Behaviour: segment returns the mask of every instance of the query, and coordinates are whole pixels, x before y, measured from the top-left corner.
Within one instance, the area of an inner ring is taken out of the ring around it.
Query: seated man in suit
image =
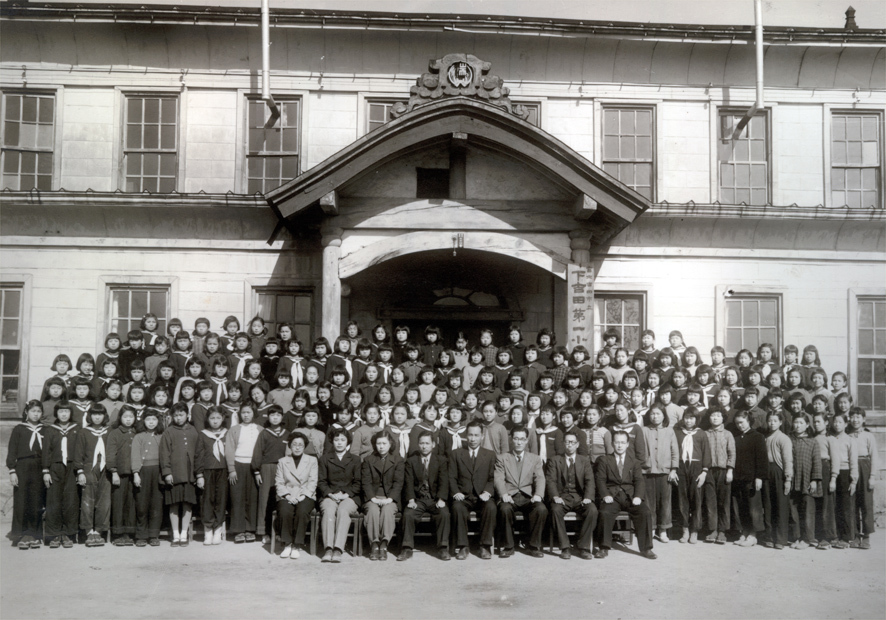
[[[636,533],[641,554],[648,559],[658,558],[652,550],[651,520],[650,512],[645,501],[645,488],[642,470],[643,462],[637,459],[632,452],[628,453],[629,438],[627,432],[620,430],[614,430],[612,439],[614,454],[600,456],[595,464],[597,494],[602,501],[599,512],[602,522],[602,539],[600,548],[593,557],[601,559],[607,557],[612,541],[612,531],[617,515],[623,510],[629,513]]]
[[[494,479],[496,491],[500,499],[499,505],[501,528],[504,535],[504,543],[499,557],[506,558],[514,554],[514,542],[513,525],[515,512],[520,510],[529,521],[530,537],[530,556],[540,558],[544,557],[542,550],[542,534],[548,511],[542,500],[545,492],[545,482],[541,457],[526,450],[528,442],[528,431],[521,425],[513,428],[511,432],[511,440],[514,446],[513,451],[498,455],[496,459]]]
[[[449,476],[447,459],[435,452],[434,433],[430,431],[421,431],[417,437],[418,453],[407,459],[405,468],[404,501],[406,505],[402,516],[403,529],[402,549],[397,561],[404,561],[413,557],[415,522],[426,513],[432,513],[436,531],[436,540],[441,560],[447,561],[451,559],[449,554],[450,514],[447,502],[449,495]]]
[[[467,447],[452,451],[449,463],[450,491],[456,528],[456,560],[466,560],[469,552],[468,531],[469,513],[473,510],[480,514],[480,559],[490,559],[496,519],[496,506],[493,498],[494,486],[495,453],[491,450],[480,447],[483,439],[483,428],[479,420],[473,420],[467,425],[466,438]]]
[[[564,434],[565,455],[560,455],[549,458],[545,466],[546,486],[552,520],[552,526],[558,538],[562,559],[570,559],[571,551],[565,523],[566,512],[575,511],[580,519],[579,537],[576,545],[581,559],[592,560],[591,546],[598,515],[594,502],[595,484],[593,468],[589,458],[577,453],[580,443],[578,431],[569,430]]]

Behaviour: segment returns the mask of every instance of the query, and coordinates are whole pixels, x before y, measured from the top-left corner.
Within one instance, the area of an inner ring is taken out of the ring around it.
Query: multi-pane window
[[[765,114],[759,113],[751,118],[740,134],[733,139],[734,130],[744,116],[740,113],[721,112],[719,126],[718,154],[719,176],[719,199],[721,203],[730,204],[766,205],[769,201],[769,173],[767,135],[767,118]]]
[[[139,329],[141,321],[145,314],[152,313],[158,317],[157,334],[166,334],[167,320],[169,316],[169,288],[164,286],[141,286],[137,287],[123,286],[112,286],[109,292],[109,320],[108,331],[118,333],[125,342],[127,331]]]
[[[312,341],[312,313],[313,299],[311,291],[287,289],[257,289],[256,294],[256,303],[255,314],[265,320],[269,334],[276,334],[278,325],[282,323],[289,323],[293,328],[293,337],[302,342],[305,350],[309,349]]]
[[[755,356],[759,346],[764,343],[772,344],[776,351],[780,350],[780,298],[776,296],[733,296],[726,300],[725,348],[728,358],[733,358],[741,349],[749,349]]]
[[[2,98],[3,110],[2,153],[2,181],[0,187],[15,190],[51,190],[53,164],[55,100],[53,95],[48,95],[17,93],[4,93]]]
[[[176,190],[178,133],[178,101],[176,97],[154,96],[127,96],[125,104],[124,171],[126,192],[135,192],[170,193]]]
[[[874,113],[837,112],[832,115],[831,148],[831,193],[833,206],[846,206],[856,208],[881,207],[881,117]]]
[[[643,294],[610,294],[596,292],[594,299],[594,332],[595,350],[599,350],[603,344],[602,334],[610,328],[615,328],[618,332],[620,337],[619,344],[630,351],[636,350],[640,345],[640,335],[645,326],[645,300]]]
[[[0,389],[0,412],[3,417],[20,414],[19,405],[19,396],[22,349],[22,308],[23,290],[20,286],[8,285],[1,285],[0,290],[0,381],[3,385]]]
[[[286,181],[298,176],[299,161],[300,109],[299,100],[277,100],[280,116],[273,117],[270,109],[264,101],[250,99],[248,103],[247,190],[249,194],[266,192],[279,186]]]
[[[651,200],[653,196],[653,110],[649,108],[604,108],[603,113],[603,167],[604,171]]]
[[[886,297],[864,297],[858,299],[857,310],[858,341],[857,360],[857,391],[858,405],[865,409],[886,410]]]
[[[392,119],[391,114],[392,108],[398,103],[406,101],[404,100],[390,99],[380,100],[367,100],[367,107],[366,122],[367,120],[366,132],[368,133],[377,129]]]

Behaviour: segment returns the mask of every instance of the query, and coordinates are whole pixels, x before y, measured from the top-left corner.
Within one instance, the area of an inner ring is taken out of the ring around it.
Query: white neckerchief
[[[238,359],[237,368],[236,366],[234,380],[236,381],[244,377],[245,367],[247,361],[253,359],[252,355],[248,352],[244,352],[236,353],[236,352],[231,355]]]
[[[223,427],[214,432],[208,429],[205,429],[201,432],[213,440],[213,456],[217,461],[221,462],[225,455],[224,439],[228,430]]]
[[[390,405],[379,405],[378,408],[380,415],[380,420],[379,425],[383,428],[387,427],[390,423],[390,415],[392,411],[393,407]]]
[[[292,361],[290,369],[290,374],[293,387],[300,387],[304,381],[304,370],[301,364],[301,359],[297,357],[293,359],[292,357],[288,356],[286,357]]]
[[[684,463],[692,462],[693,452],[693,447],[694,443],[693,438],[694,434],[698,431],[698,427],[691,430],[684,429],[683,431],[685,435],[681,447],[681,458]]]
[[[70,423],[67,427],[63,428],[56,424],[52,425],[52,427],[59,431],[62,437],[61,442],[62,461],[64,465],[67,465],[68,457],[68,434],[72,429],[76,428],[76,424]]]
[[[409,435],[410,429],[405,429],[401,430],[394,426],[390,426],[390,430],[399,438],[399,453],[401,457],[405,459],[409,448]]]
[[[547,435],[556,431],[558,427],[552,426],[548,429],[544,429],[537,427],[536,431],[539,436],[538,438],[539,448],[539,455],[544,463],[547,459]]]
[[[23,424],[31,433],[29,441],[29,450],[32,450],[35,440],[37,441],[40,448],[42,451],[42,436],[40,432],[43,428],[43,424],[38,422],[36,425],[34,425],[28,422],[24,422]]]
[[[455,428],[446,426],[446,429],[452,438],[452,450],[460,449],[464,440],[462,436],[466,431],[466,426],[463,426]]]
[[[219,406],[223,399],[227,401],[228,395],[227,386],[227,382],[226,378],[220,378],[213,376],[209,379],[214,382],[218,387],[215,400],[215,406]]]
[[[93,469],[98,463],[100,471],[104,471],[106,463],[106,454],[104,438],[108,431],[106,427],[97,430],[88,425],[85,429],[93,434],[97,439],[94,451],[92,463]]]

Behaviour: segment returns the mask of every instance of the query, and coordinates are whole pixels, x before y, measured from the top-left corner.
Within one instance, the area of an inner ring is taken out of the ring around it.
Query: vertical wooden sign
[[[593,355],[594,333],[594,324],[593,320],[594,312],[594,272],[592,267],[585,267],[571,263],[567,265],[567,341],[566,345],[570,350],[578,345],[584,345]]]

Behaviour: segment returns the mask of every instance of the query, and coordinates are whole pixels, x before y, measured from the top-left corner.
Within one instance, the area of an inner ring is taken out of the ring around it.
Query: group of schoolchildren
[[[612,432],[626,431],[631,454],[644,463],[645,494],[656,538],[664,544],[675,531],[682,543],[727,543],[727,534],[740,546],[867,549],[874,527],[872,494],[877,468],[877,445],[864,423],[865,411],[853,405],[844,372],[834,372],[829,382],[815,347],[786,346],[782,361],[770,343],[727,360],[723,347],[713,347],[708,365],[695,347],[685,345],[679,331],[670,332],[668,348],[656,349],[654,332],[642,331],[641,347],[632,353],[619,345],[619,332],[609,329],[594,363],[587,348],[557,346],[551,329],[539,330],[535,344],[525,344],[519,325],[511,326],[506,345],[495,347],[491,330],[484,330],[474,347],[459,333],[454,349],[443,347],[440,330],[429,325],[418,344],[406,327],[375,326],[367,339],[353,321],[333,345],[319,337],[307,352],[290,325],[280,323],[272,336],[259,316],[243,332],[235,316],[225,319],[222,335],[211,332],[209,319],[199,318],[190,334],[178,319],[169,320],[166,334],[158,333],[159,319],[149,313],[125,338],[110,332],[98,357],[84,352],[74,365],[66,355],[57,355],[40,399],[25,404],[22,423],[11,432],[7,461],[14,490],[13,540],[20,549],[70,547],[84,534],[86,546],[100,546],[109,529],[115,546],[157,546],[167,507],[172,546],[187,546],[193,506],[199,502],[205,544],[219,544],[230,534],[237,543],[269,538],[272,512],[283,497],[277,463],[291,454],[291,437],[299,432],[304,454],[318,457],[333,450],[332,431],[346,428],[350,452],[364,460],[374,452],[378,432],[388,436],[391,453],[403,459],[417,453],[420,439],[431,432],[436,452],[444,457],[464,445],[467,422],[481,421],[483,447],[502,455],[513,448],[512,430],[528,430],[528,450],[546,460],[563,454],[566,433],[579,437],[578,453],[593,461],[613,452]]]

